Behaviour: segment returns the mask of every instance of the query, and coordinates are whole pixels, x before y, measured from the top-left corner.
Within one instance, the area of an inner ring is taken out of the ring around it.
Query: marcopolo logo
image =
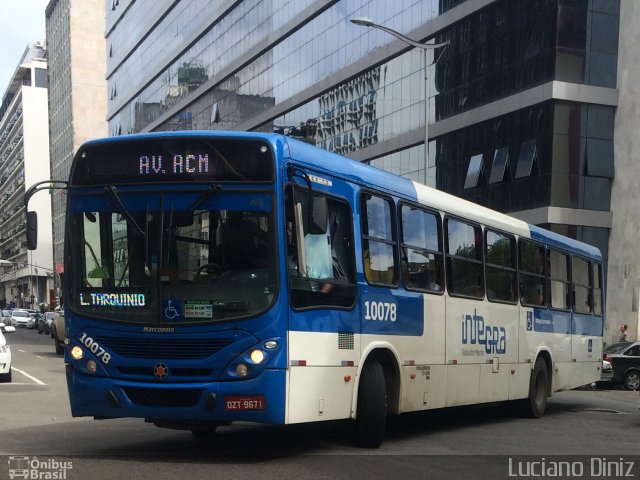
[[[9,480],[17,479],[38,480],[65,480],[69,478],[67,472],[73,468],[72,461],[62,461],[51,458],[41,459],[37,457],[19,456],[9,456],[8,464],[9,470]]]
[[[477,314],[477,310],[474,309],[474,315],[467,314],[462,316],[462,343],[466,345],[479,345],[484,346],[484,352],[487,354],[506,354],[506,329],[502,327],[486,325],[483,317]]]

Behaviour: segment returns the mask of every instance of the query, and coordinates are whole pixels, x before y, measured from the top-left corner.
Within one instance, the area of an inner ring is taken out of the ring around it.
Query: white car
[[[11,382],[11,353],[10,348],[2,332],[0,332],[0,382]]]
[[[35,318],[31,316],[30,312],[26,310],[18,309],[14,309],[11,316],[11,324],[16,327],[34,328],[35,322]]]

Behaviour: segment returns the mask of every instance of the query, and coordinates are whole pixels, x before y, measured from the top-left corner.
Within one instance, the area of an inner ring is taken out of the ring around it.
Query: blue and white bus
[[[374,448],[381,444],[387,415],[454,406],[510,401],[526,416],[541,417],[551,394],[595,381],[600,377],[603,327],[602,256],[596,248],[355,161],[277,134],[210,131],[139,134],[86,142],[76,153],[68,181],[34,186],[25,196],[56,186],[67,190],[64,290],[66,333],[65,363],[72,415],[100,418],[138,417],[162,427],[189,429],[199,435],[235,421],[287,424],[342,419],[353,419],[357,443]],[[37,216],[28,212],[28,245],[35,247]]]

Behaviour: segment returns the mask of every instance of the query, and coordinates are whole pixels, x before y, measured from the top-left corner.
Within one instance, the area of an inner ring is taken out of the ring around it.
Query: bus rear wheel
[[[543,416],[546,408],[549,390],[549,374],[547,368],[546,363],[542,358],[538,358],[536,362],[530,378],[529,397],[518,401],[517,406],[518,411],[524,416],[530,418],[539,418]]]
[[[359,384],[355,428],[356,442],[358,446],[369,448],[377,448],[381,445],[384,435],[386,416],[386,392],[384,371],[380,363],[376,362],[368,362],[363,367]]]

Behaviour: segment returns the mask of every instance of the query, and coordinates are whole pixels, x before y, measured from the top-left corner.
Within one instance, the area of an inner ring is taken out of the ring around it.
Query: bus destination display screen
[[[81,186],[178,182],[272,182],[274,177],[274,163],[271,149],[268,143],[261,139],[233,138],[171,137],[146,138],[108,139],[83,145],[76,155],[70,176],[71,186]]]

